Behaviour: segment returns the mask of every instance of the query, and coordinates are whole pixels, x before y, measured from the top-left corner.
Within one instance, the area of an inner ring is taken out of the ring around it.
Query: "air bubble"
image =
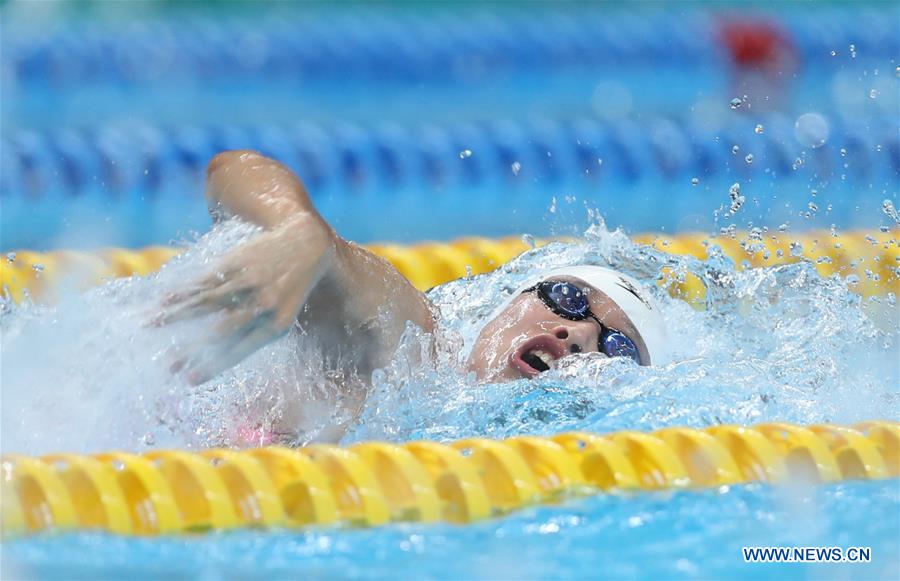
[[[840,154],[842,157],[846,157],[847,153],[847,150],[844,148],[840,148]]]
[[[460,159],[465,159],[471,157],[472,153],[473,152],[469,149],[465,149],[461,151],[460,150],[459,155]]]
[[[523,243],[524,243],[532,249],[536,248],[536,244],[534,236],[526,233],[527,234],[523,234],[521,238]]]
[[[738,153],[740,149],[738,145],[734,145],[731,150],[733,154],[737,154]]]
[[[736,97],[730,101],[730,108],[733,109],[737,109],[741,107],[744,101],[740,98]]]
[[[516,161],[511,164],[511,170],[514,175],[519,175],[519,174],[521,170],[521,163],[517,161]]]
[[[869,92],[869,98],[871,99],[875,99],[878,97],[879,93],[876,89],[871,89]]]
[[[755,133],[758,134],[763,134],[764,130],[764,128],[762,124],[757,124],[754,129]]]
[[[40,264],[33,264],[32,268],[34,272],[39,273],[43,272],[45,268],[44,265]]]
[[[695,177],[691,179],[691,182],[692,186],[696,186],[698,185],[700,181],[699,178]]]
[[[752,163],[754,158],[752,154],[747,154],[744,159],[745,159],[746,163],[750,164]]]
[[[10,252],[6,254],[6,258],[7,262],[11,264],[14,263],[16,258],[17,254],[16,252]]]

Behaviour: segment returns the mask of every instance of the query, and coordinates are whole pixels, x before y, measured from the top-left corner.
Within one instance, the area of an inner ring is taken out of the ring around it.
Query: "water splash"
[[[897,324],[878,325],[880,320],[896,320],[896,302],[861,299],[840,278],[820,278],[810,262],[740,271],[711,240],[708,260],[672,256],[633,244],[626,235],[593,225],[579,242],[534,248],[491,274],[455,281],[430,291],[429,297],[441,313],[441,324],[433,336],[409,327],[391,364],[373,374],[368,394],[363,381],[338,378],[341,353],[325,350],[297,329],[214,380],[195,388],[169,369],[181,350],[215,331],[215,316],[166,328],[148,327],[161,298],[254,232],[246,226],[227,224],[217,228],[157,274],[144,278],[119,279],[84,295],[66,297],[56,308],[4,305],[0,319],[3,334],[2,433],[3,451],[35,453],[64,450],[79,451],[265,444],[255,427],[280,426],[282,441],[338,440],[351,441],[376,438],[400,441],[416,438],[448,439],[474,435],[497,436],[579,429],[601,431],[770,420],[851,422],[885,416],[885,410],[898,410]],[[635,276],[655,292],[670,330],[673,363],[649,368],[587,356],[570,356],[536,380],[490,385],[479,384],[464,369],[465,356],[489,314],[525,278],[552,267],[586,263],[608,266]],[[696,276],[706,288],[705,310],[696,310],[656,286]],[[286,417],[299,417],[293,425],[283,425]],[[881,319],[867,315],[880,309]]]
[[[837,277],[822,279],[809,262],[740,271],[711,240],[709,260],[679,258],[634,245],[624,234],[595,227],[578,243],[549,245],[529,252],[495,272],[468,282],[456,282],[434,289],[429,296],[441,309],[444,322],[458,337],[435,368],[417,368],[414,374],[402,357],[378,375],[363,414],[345,440],[385,439],[397,441],[419,438],[451,439],[475,435],[502,437],[523,433],[549,434],[573,429],[603,432],[620,429],[651,429],[671,425],[702,426],[724,422],[744,424],[774,420],[804,423],[830,421],[847,423],[884,415],[887,409],[897,409],[896,325],[881,327],[866,314],[878,299],[862,300]],[[587,356],[569,357],[535,380],[481,386],[459,372],[467,345],[474,341],[483,320],[501,298],[529,275],[548,268],[581,263],[599,264],[628,272],[654,288],[666,268],[678,277],[697,276],[707,288],[706,310],[697,310],[656,288],[673,340],[674,362],[660,367],[640,367],[626,361]]]

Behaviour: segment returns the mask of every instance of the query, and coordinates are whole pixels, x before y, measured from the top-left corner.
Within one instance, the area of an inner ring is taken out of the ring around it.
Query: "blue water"
[[[678,259],[633,245],[623,234],[595,225],[581,242],[536,249],[495,273],[445,285],[429,293],[443,314],[436,359],[423,358],[436,338],[410,333],[389,367],[375,373],[365,407],[341,442],[377,439],[392,441],[553,433],[574,429],[597,431],[773,421],[851,423],[874,418],[897,419],[900,373],[896,361],[897,309],[895,300],[859,298],[839,278],[821,279],[809,263],[740,272],[713,247],[711,260]],[[199,576],[212,578],[275,577],[575,578],[597,576],[659,578],[757,577],[770,576],[895,578],[900,558],[900,482],[894,480],[796,489],[756,485],[719,490],[595,497],[532,510],[467,527],[440,525],[396,525],[372,530],[246,531],[206,536],[132,540],[89,533],[12,541],[3,545],[5,575],[62,578]],[[194,344],[214,319],[154,332],[144,326],[158,298],[249,233],[245,227],[226,223],[201,240],[194,249],[151,278],[119,281],[84,296],[69,296],[58,308],[9,307],[0,318],[5,336],[2,435],[5,450],[36,454],[52,450],[199,448],[230,443],[234,418],[273,418],[287,401],[308,401],[327,380],[321,353],[305,338],[291,334],[198,389],[167,371],[171,347]],[[505,290],[538,269],[585,261],[614,266],[652,283],[663,266],[699,275],[710,288],[706,310],[698,311],[659,292],[676,357],[671,364],[646,369],[620,359],[611,364],[580,356],[568,358],[536,380],[481,386],[459,370],[461,354]],[[871,565],[744,565],[740,551],[742,545],[870,546],[874,557]],[[298,426],[300,442],[314,437],[319,426]]]
[[[560,579],[611,578],[679,579],[740,578],[847,579],[896,579],[900,573],[900,483],[895,481],[850,483],[798,490],[789,490],[753,485],[706,491],[591,497],[523,511],[507,517],[464,526],[403,524],[368,530],[246,531],[207,535],[160,538],[124,538],[99,534],[53,535],[7,543],[3,546],[3,578],[30,577],[69,579],[165,579],[189,577],[207,579],[271,578]],[[742,546],[871,546],[872,563],[745,564],[741,551]]]

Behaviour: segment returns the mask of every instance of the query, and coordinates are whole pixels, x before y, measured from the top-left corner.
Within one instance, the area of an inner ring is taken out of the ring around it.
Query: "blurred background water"
[[[201,194],[205,164],[217,150],[253,147],[282,160],[300,173],[325,216],[347,237],[358,241],[444,239],[465,235],[568,234],[584,231],[584,205],[601,209],[609,224],[633,231],[711,230],[717,225],[713,212],[728,199],[728,187],[740,181],[749,203],[739,225],[849,228],[894,223],[880,211],[885,198],[895,202],[898,166],[898,7],[892,3],[817,4],[641,3],[354,4],[278,3],[264,6],[224,3],[11,3],[3,6],[2,112],[0,192],[3,208],[0,248],[160,244],[209,227]]]

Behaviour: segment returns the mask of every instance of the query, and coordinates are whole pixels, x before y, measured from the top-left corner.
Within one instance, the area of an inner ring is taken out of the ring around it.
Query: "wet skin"
[[[535,351],[551,368],[556,360],[571,354],[597,352],[601,329],[597,322],[590,318],[580,321],[571,321],[553,313],[533,291],[516,297],[503,312],[483,328],[469,357],[467,366],[480,380],[496,382],[536,377],[547,364],[535,360]],[[586,291],[593,314],[606,326],[623,332],[636,343],[642,363],[650,363],[648,350],[640,334],[619,306],[602,292],[573,277],[555,277],[555,280],[571,281]]]

